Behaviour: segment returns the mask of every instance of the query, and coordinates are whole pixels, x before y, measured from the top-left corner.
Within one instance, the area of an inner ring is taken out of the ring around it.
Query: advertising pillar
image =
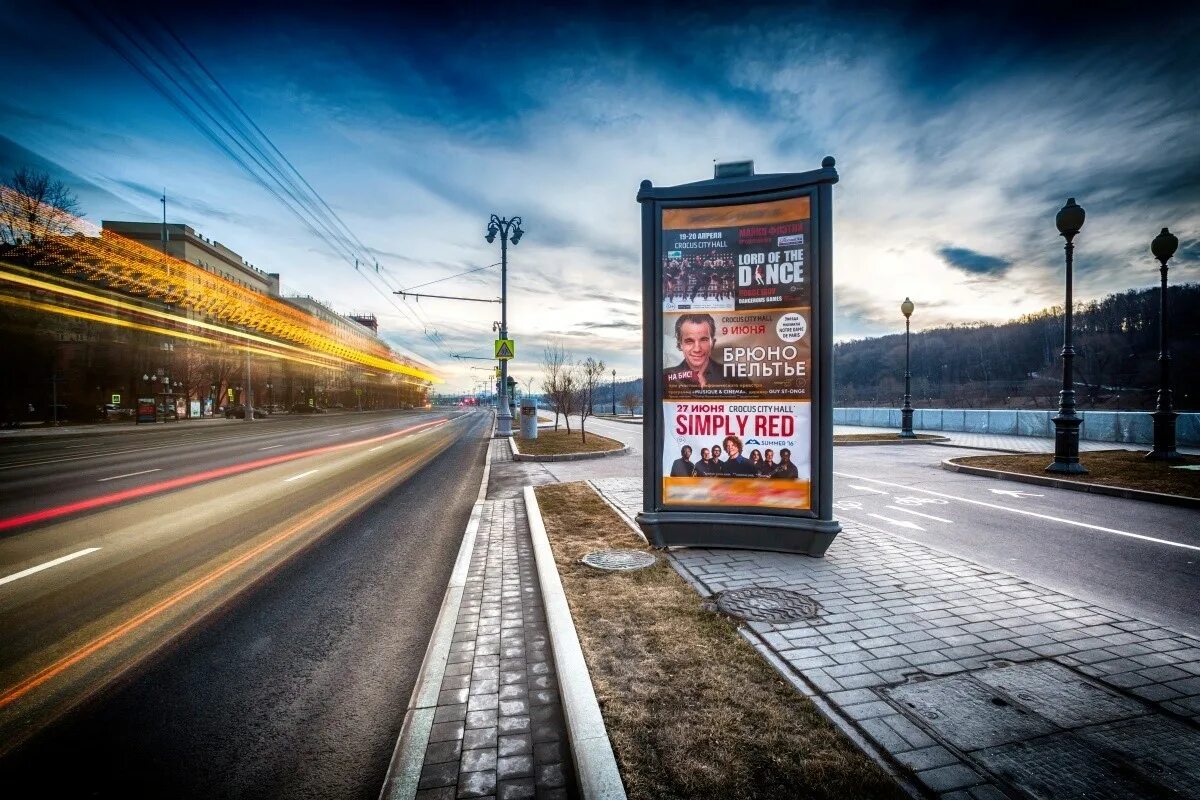
[[[717,546],[776,550],[822,556],[841,526],[832,518],[831,255],[831,187],[839,179],[832,158],[825,158],[822,169],[809,172],[755,176],[748,164],[746,174],[657,189],[645,180],[637,197],[643,208],[644,407],[644,508],[637,521],[656,546]]]

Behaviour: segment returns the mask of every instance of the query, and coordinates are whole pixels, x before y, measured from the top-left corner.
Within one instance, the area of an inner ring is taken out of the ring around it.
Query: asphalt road
[[[1200,511],[950,472],[939,467],[942,459],[981,453],[967,449],[926,446],[859,446],[834,448],[834,495],[837,519],[855,520],[1122,613],[1200,637]],[[530,466],[531,476],[544,482],[616,475],[641,475],[639,456]],[[589,420],[589,429],[642,449],[642,427],[604,420]]]
[[[114,494],[111,482],[144,495],[104,502],[95,509],[20,524],[0,532],[0,751],[0,785],[28,785],[40,796],[377,797],[480,479],[490,414],[409,413],[270,420],[247,429],[215,423],[209,428],[38,442],[41,447],[0,447],[0,521]],[[184,485],[162,484],[216,472],[215,476]],[[128,478],[100,479],[154,469]]]

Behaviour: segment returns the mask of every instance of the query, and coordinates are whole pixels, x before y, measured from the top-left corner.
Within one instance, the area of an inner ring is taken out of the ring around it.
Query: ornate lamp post
[[[507,219],[491,214],[486,239],[489,244],[494,242],[498,233],[501,239],[502,251],[502,316],[500,328],[500,339],[508,339],[507,322],[507,249],[510,240],[514,246],[518,244],[523,234],[521,217]],[[496,437],[508,437],[512,435],[512,415],[507,394],[508,360],[500,360],[501,373],[498,385],[499,403]]]
[[[1073,372],[1072,318],[1073,310],[1072,280],[1074,239],[1085,222],[1085,210],[1070,197],[1063,208],[1057,213],[1055,222],[1060,233],[1065,239],[1066,285],[1064,332],[1064,345],[1061,353],[1063,361],[1063,387],[1060,393],[1060,405],[1058,415],[1053,418],[1055,426],[1055,460],[1048,466],[1046,471],[1059,473],[1082,474],[1088,472],[1079,461],[1079,429],[1082,419],[1076,412]]]
[[[1176,450],[1176,414],[1173,410],[1173,395],[1170,382],[1170,366],[1168,312],[1168,262],[1177,250],[1178,240],[1165,226],[1150,244],[1154,256],[1160,263],[1161,286],[1160,293],[1160,314],[1159,335],[1160,351],[1158,359],[1160,370],[1160,385],[1157,397],[1156,410],[1153,414],[1153,450],[1145,456],[1149,460],[1173,461],[1183,459]]]
[[[906,350],[904,379],[905,386],[902,409],[902,429],[898,438],[917,438],[912,428],[913,409],[911,405],[910,341],[910,318],[915,308],[911,300],[907,297],[901,305],[901,309],[906,321],[906,334],[905,338]]]
[[[612,414],[615,418],[616,414],[615,384],[616,371],[614,368],[611,372],[612,380]]]

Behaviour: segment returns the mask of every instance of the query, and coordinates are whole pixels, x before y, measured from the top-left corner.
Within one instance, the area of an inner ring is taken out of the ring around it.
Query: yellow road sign
[[[499,339],[495,341],[495,358],[498,360],[512,360],[515,356],[515,344],[513,339]]]

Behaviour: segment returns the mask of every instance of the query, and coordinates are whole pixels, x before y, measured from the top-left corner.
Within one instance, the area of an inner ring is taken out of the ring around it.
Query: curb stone
[[[1024,483],[1076,491],[1188,508],[1200,508],[1200,498],[1196,498],[1092,483],[1071,481],[1045,476],[1039,476],[956,463],[953,459],[946,459],[941,462],[942,468],[950,471]]]
[[[919,439],[883,438],[876,440],[837,441],[835,435],[834,446],[869,446],[886,445],[929,445],[941,443],[949,441],[949,437],[938,436],[931,438]]]
[[[573,453],[549,455],[539,455],[523,454],[519,452],[516,442],[515,437],[508,437],[514,461],[525,462],[551,462],[585,460],[625,455],[629,453],[631,448],[627,445],[623,445],[620,449],[613,450],[582,453]]]
[[[525,505],[557,673],[561,698],[581,793],[585,800],[623,800],[626,794],[565,595],[532,486],[525,486],[524,491]]]

